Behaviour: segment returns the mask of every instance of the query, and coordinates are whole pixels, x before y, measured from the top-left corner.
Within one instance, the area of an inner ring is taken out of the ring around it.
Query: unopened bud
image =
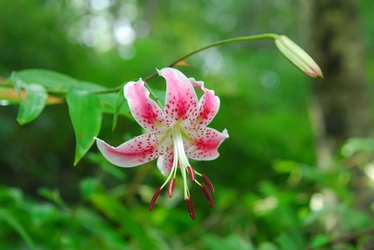
[[[312,77],[317,78],[323,78],[322,72],[320,68],[317,64],[307,53],[291,40],[287,37],[282,35],[275,38],[275,43],[278,48],[285,57],[289,60],[298,68],[306,74]]]

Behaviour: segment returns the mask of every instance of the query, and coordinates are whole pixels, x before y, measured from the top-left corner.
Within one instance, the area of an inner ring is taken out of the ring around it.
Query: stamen
[[[212,197],[207,187],[202,183],[201,182],[201,186],[203,193],[208,201],[211,207],[213,208],[214,206],[214,202]]]
[[[149,210],[152,211],[154,205],[161,191],[161,190],[160,186],[159,188],[157,188],[150,202]]]
[[[195,172],[191,166],[187,166],[187,169],[191,180],[194,181],[195,179]]]
[[[171,199],[172,196],[174,191],[176,179],[174,177],[170,182],[168,188],[168,194]]]
[[[192,196],[190,196],[184,199],[187,201],[188,207],[189,212],[192,219],[195,220],[196,218],[194,208],[193,199],[192,201]]]
[[[202,178],[204,179],[208,186],[212,194],[214,194],[215,189],[214,188],[213,184],[212,183],[209,179],[205,174],[202,174]]]

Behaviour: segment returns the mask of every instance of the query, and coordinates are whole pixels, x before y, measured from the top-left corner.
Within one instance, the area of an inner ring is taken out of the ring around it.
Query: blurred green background
[[[153,162],[132,169],[120,169],[106,162],[94,146],[84,159],[74,168],[75,139],[66,104],[48,106],[36,120],[22,127],[16,121],[18,106],[1,103],[0,130],[0,141],[3,145],[0,151],[0,249],[273,249],[303,249],[307,247],[319,247],[343,234],[361,231],[374,223],[371,212],[356,210],[354,206],[354,192],[348,185],[354,177],[349,170],[351,155],[336,152],[332,167],[327,171],[318,167],[309,106],[313,96],[311,80],[287,61],[277,50],[271,40],[230,44],[204,51],[188,59],[189,67],[178,67],[185,75],[204,81],[207,87],[214,90],[221,100],[220,112],[209,126],[221,131],[226,128],[231,136],[219,147],[220,157],[212,162],[192,162],[195,169],[209,176],[216,188],[214,209],[210,208],[197,185],[190,185],[194,198],[197,220],[191,221],[181,192],[170,199],[163,193],[151,213],[147,209],[152,193],[165,181]],[[143,78],[185,54],[206,44],[231,37],[269,33],[285,34],[303,47],[307,47],[301,31],[305,32],[299,2],[295,0],[264,1],[214,0],[165,1],[107,0],[1,0],[0,5],[0,76],[6,78],[14,71],[30,68],[40,68],[54,70],[82,80],[113,87],[128,81]],[[365,44],[367,68],[365,74],[371,92],[374,79],[374,50],[371,43],[374,32],[374,27],[371,20],[374,7],[371,0],[362,0],[358,9]],[[128,139],[141,133],[140,128],[134,121],[121,116],[114,132],[111,131],[112,116],[105,113],[100,137],[112,145],[118,145]],[[360,158],[358,166],[370,177],[373,143],[370,139],[354,141],[351,146]],[[364,246],[370,237],[363,234],[345,247]],[[322,197],[327,192],[333,192],[336,202],[330,206],[325,206]],[[149,83],[153,89],[164,89],[164,79],[156,78]],[[374,181],[364,176],[369,188]],[[339,221],[331,227],[331,219]]]

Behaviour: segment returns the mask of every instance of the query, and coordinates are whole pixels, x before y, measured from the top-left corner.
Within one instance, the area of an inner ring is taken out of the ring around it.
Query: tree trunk
[[[321,68],[324,74],[325,79],[315,79],[312,84],[314,93],[314,99],[311,111],[313,123],[316,133],[316,147],[318,166],[326,170],[330,169],[332,158],[347,139],[353,137],[369,137],[372,129],[370,107],[369,89],[365,77],[365,58],[363,40],[360,24],[358,6],[359,1],[355,0],[302,0],[301,16],[305,19],[301,21],[303,35],[306,39],[306,48]],[[370,213],[370,205],[374,200],[372,189],[366,186],[362,180],[365,176],[359,167],[350,168],[352,175],[351,187],[354,193],[354,207],[360,211]],[[331,194],[331,190],[326,190],[330,195],[324,195],[324,191],[322,190],[327,206],[336,204],[336,196]],[[339,221],[344,219],[335,214],[335,225],[329,228],[326,221],[327,229],[333,230],[339,234]]]
[[[324,73],[325,79],[316,79],[313,83],[315,100],[321,112],[321,117],[323,124],[320,134],[317,139],[322,141],[326,145],[330,155],[334,155],[345,140],[352,137],[366,137],[370,136],[372,126],[370,112],[370,103],[368,87],[365,78],[365,61],[363,41],[361,31],[358,8],[358,1],[354,0],[303,0],[303,13],[305,13],[305,24],[303,27],[307,41],[310,53],[319,65]]]

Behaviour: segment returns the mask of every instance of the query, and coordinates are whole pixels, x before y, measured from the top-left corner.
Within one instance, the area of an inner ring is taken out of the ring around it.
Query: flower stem
[[[215,42],[202,47],[191,52],[181,57],[170,64],[166,67],[173,67],[183,60],[197,53],[207,49],[225,44],[230,43],[245,41],[271,39],[275,40],[279,35],[270,33],[265,33],[267,34],[263,34],[251,36],[236,37],[236,38],[227,39]],[[144,78],[145,83],[146,82],[152,79],[157,76],[157,72],[154,72],[154,73]]]
[[[197,53],[210,48],[230,43],[245,41],[262,40],[267,39],[271,39],[275,40],[279,35],[271,33],[267,33],[265,34],[255,35],[251,36],[247,36],[239,37],[228,39],[223,40],[212,43],[195,50],[179,58],[173,62],[166,66],[167,67],[173,67],[177,65],[178,63],[191,56]],[[156,95],[151,91],[151,89],[147,83],[149,81],[156,77],[158,73],[156,72],[155,72],[142,79],[145,81],[145,86],[150,90],[151,94],[153,97],[158,99]],[[118,86],[113,88],[109,88],[105,90],[97,91],[94,93],[100,94],[114,92],[116,92],[123,88],[123,85]]]

